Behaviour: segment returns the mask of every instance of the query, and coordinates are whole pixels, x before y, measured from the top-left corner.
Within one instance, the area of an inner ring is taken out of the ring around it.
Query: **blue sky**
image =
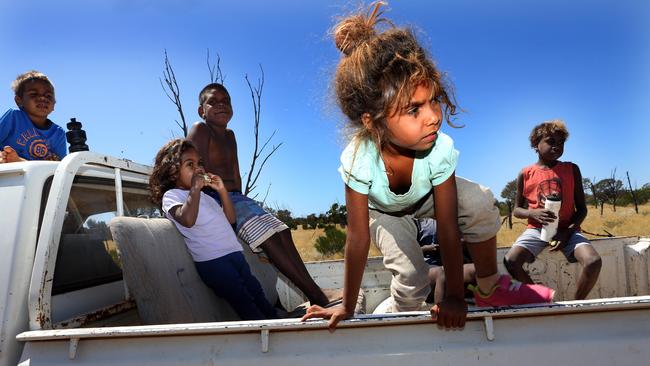
[[[1,110],[14,107],[10,82],[20,73],[33,68],[49,75],[56,86],[57,104],[51,119],[63,126],[72,116],[83,122],[91,150],[150,164],[162,143],[182,133],[174,122],[178,113],[162,91],[163,53],[166,48],[181,88],[182,101],[188,121],[197,121],[197,93],[209,80],[205,50],[220,54],[226,85],[231,92],[235,114],[230,125],[237,135],[242,174],[247,172],[253,147],[251,98],[244,76],[257,80],[261,64],[266,76],[262,105],[262,137],[277,131],[271,143],[284,143],[265,167],[257,190],[263,197],[268,187],[267,205],[292,211],[294,216],[325,212],[333,202],[344,203],[343,184],[337,172],[339,154],[346,141],[341,129],[345,122],[332,99],[330,83],[339,55],[327,33],[336,17],[356,8],[361,2],[339,1],[295,1],[119,0],[89,1],[74,0],[42,1],[0,1],[0,106]],[[390,1],[386,15],[396,24],[412,26],[441,69],[448,73],[463,112],[457,121],[465,125],[462,129],[443,128],[453,138],[461,154],[457,174],[490,186],[497,196],[522,167],[537,160],[526,139],[536,123],[553,118],[565,119],[571,134],[562,159],[577,162],[585,177],[604,179],[616,168],[619,178],[629,170],[633,184],[650,183],[648,143],[650,135],[650,2],[642,0],[541,1],[481,0],[407,1]]]

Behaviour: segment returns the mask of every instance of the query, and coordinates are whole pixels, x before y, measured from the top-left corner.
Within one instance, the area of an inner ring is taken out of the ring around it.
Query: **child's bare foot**
[[[4,163],[19,162],[25,160],[21,158],[20,158],[17,153],[12,147],[8,146],[4,146],[3,150],[0,153],[0,163]]]

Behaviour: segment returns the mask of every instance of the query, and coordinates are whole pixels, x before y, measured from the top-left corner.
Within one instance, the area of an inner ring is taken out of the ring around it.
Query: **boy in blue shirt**
[[[46,117],[53,111],[56,102],[53,85],[45,74],[32,70],[18,76],[11,85],[15,93],[15,102],[19,109],[9,109],[0,119],[0,159],[0,163],[5,163],[29,160],[60,160],[67,154],[65,134],[64,130]]]

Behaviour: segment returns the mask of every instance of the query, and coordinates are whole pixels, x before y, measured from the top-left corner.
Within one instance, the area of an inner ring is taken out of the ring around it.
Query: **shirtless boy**
[[[235,207],[237,217],[236,230],[238,237],[248,244],[255,253],[264,252],[275,266],[302,291],[312,304],[327,305],[331,301],[320,287],[315,283],[309,274],[294,245],[289,228],[282,222],[259,206],[256,202],[242,194],[242,185],[239,167],[236,138],[233,131],[227,128],[233,114],[230,96],[226,88],[219,83],[211,83],[200,91],[198,113],[203,121],[195,123],[187,136],[197,147],[204,162],[205,170],[221,177]],[[219,195],[211,195],[217,200]]]

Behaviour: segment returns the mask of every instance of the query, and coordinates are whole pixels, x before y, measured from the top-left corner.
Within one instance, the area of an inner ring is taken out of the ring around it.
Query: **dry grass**
[[[296,230],[292,230],[292,234],[295,245],[304,262],[326,260],[343,259],[343,254],[335,254],[326,256],[321,254],[315,249],[314,245],[317,238],[324,235],[324,229],[306,230],[300,228]],[[369,256],[377,256],[381,255],[378,249],[373,245],[371,245]],[[341,229],[341,227],[337,225],[337,228]]]
[[[581,226],[583,230],[592,233],[606,235],[605,230],[615,236],[650,236],[650,203],[639,206],[639,214],[636,214],[632,205],[625,207],[617,207],[616,212],[613,211],[612,206],[605,205],[602,217],[600,214],[600,209],[589,205],[587,217]],[[513,229],[508,229],[504,224],[497,236],[497,242],[499,247],[509,247],[525,229],[527,221],[513,218]],[[587,237],[592,238],[597,237],[586,234]]]
[[[639,207],[639,214],[634,213],[634,206],[620,207],[614,212],[611,206],[605,206],[603,213],[600,217],[600,209],[589,206],[588,215],[582,226],[583,230],[597,234],[606,234],[604,230],[616,236],[650,236],[650,203]],[[323,229],[309,230],[298,229],[292,231],[294,242],[304,262],[337,259],[342,259],[342,253],[329,256],[323,256],[314,247],[315,239],[325,234]],[[526,225],[524,220],[513,218],[513,229],[508,229],[504,224],[497,236],[498,247],[509,247],[525,229]],[[374,245],[370,247],[370,256],[381,255]]]

